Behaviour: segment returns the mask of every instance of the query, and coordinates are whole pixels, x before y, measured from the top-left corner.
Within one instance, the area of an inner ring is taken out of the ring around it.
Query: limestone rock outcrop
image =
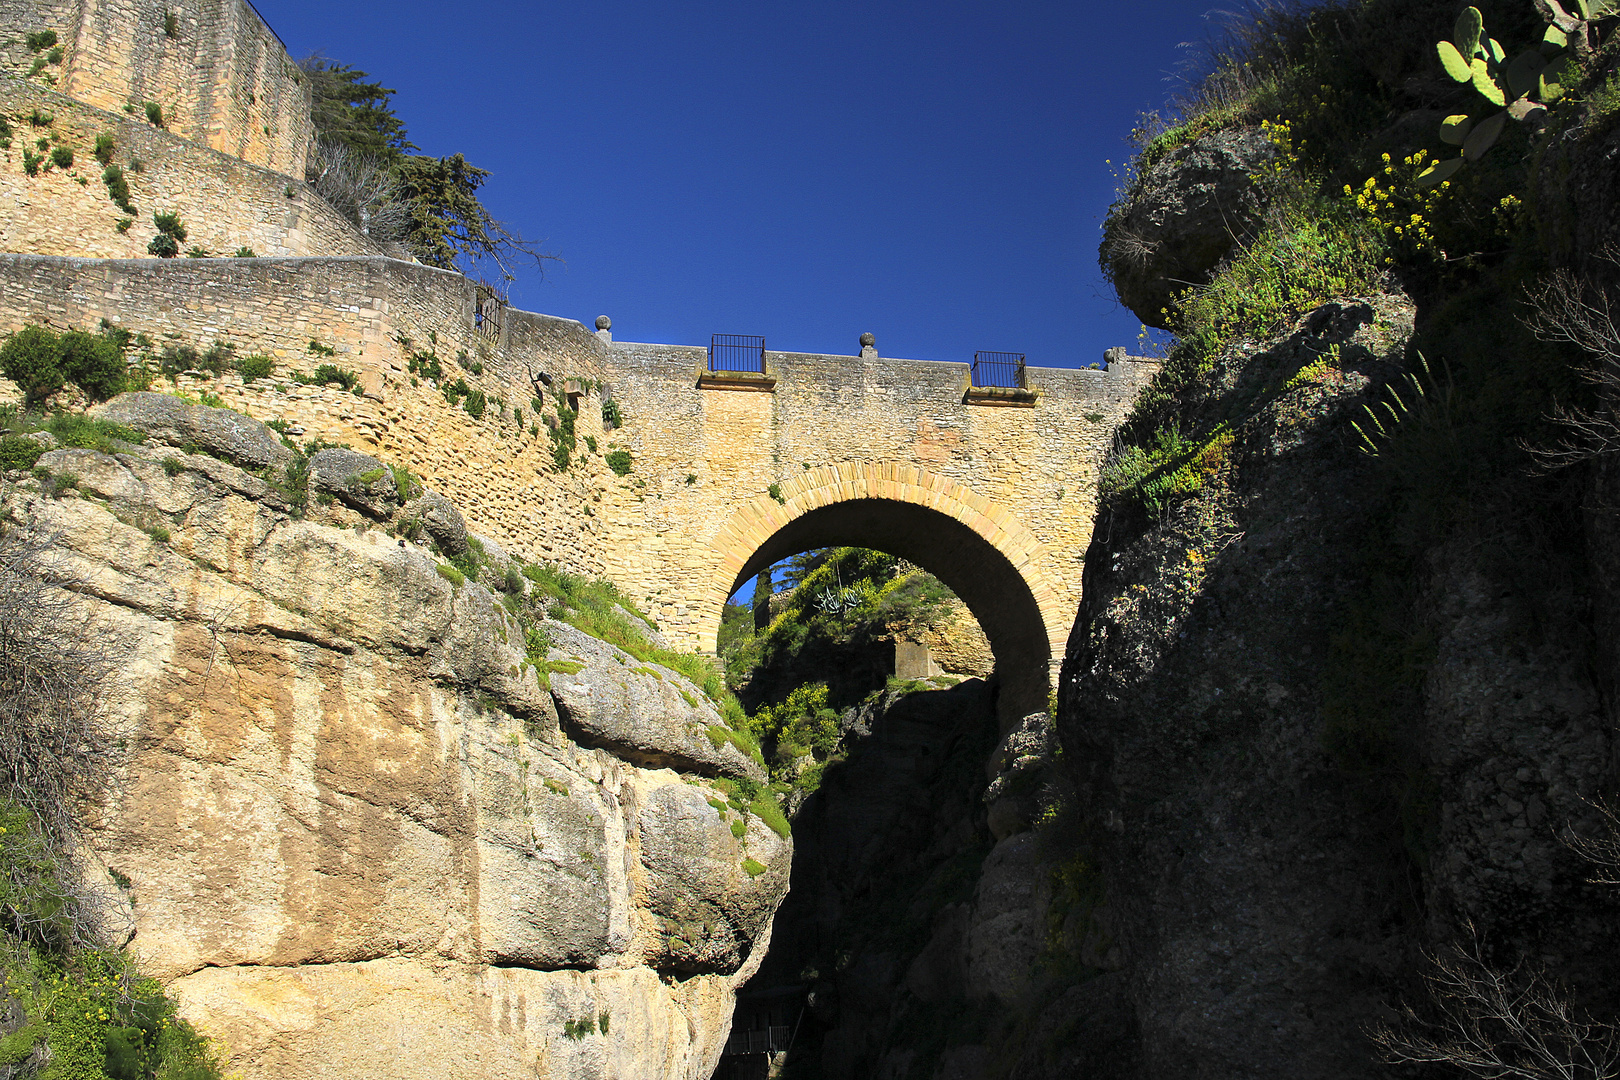
[[[763,782],[766,771],[726,737],[728,730],[713,703],[689,679],[662,665],[640,662],[620,649],[565,624],[551,624],[549,659],[560,662],[551,674],[551,689],[566,729],[580,744],[605,747],[619,756],[646,766],[697,770]]]
[[[728,1031],[734,990],[760,962],[787,881],[792,842],[728,808],[710,778],[750,771],[726,757],[689,755],[674,769],[643,766],[571,739],[524,648],[524,631],[485,587],[444,573],[428,550],[360,522],[344,529],[296,517],[276,487],[224,460],[167,449],[154,443],[114,455],[72,448],[45,453],[38,467],[63,484],[10,473],[3,512],[26,529],[55,538],[60,563],[112,642],[126,651],[119,708],[131,735],[125,780],[95,825],[96,852],[134,904],[134,952],[180,996],[184,1015],[222,1042],[243,1077],[709,1076]],[[272,433],[152,394],[111,401],[101,415],[248,462],[275,462]],[[677,675],[624,669],[619,678],[650,719]]]
[[[250,468],[282,465],[294,456],[266,426],[231,410],[194,404],[173,395],[150,392],[131,392],[122,394],[90,410],[93,417],[134,428],[176,447],[192,446]]]
[[[1258,127],[1221,130],[1179,145],[1145,168],[1106,222],[1100,259],[1123,304],[1148,326],[1166,328],[1165,310],[1179,292],[1209,282],[1212,271],[1242,242],[1252,237],[1264,205],[1252,174],[1275,155],[1275,146]]]

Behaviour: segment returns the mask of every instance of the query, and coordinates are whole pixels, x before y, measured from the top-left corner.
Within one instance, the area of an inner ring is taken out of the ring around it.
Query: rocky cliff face
[[[1369,1032],[1396,1001],[1425,1001],[1426,953],[1480,935],[1495,962],[1549,971],[1599,1016],[1614,1016],[1613,896],[1584,884],[1590,871],[1558,836],[1591,827],[1590,800],[1613,784],[1613,639],[1598,596],[1607,595],[1605,461],[1588,473],[1538,474],[1530,453],[1543,391],[1519,373],[1568,362],[1535,346],[1502,308],[1521,303],[1520,266],[1456,282],[1421,279],[1420,304],[1398,290],[1332,300],[1270,335],[1228,334],[1205,365],[1165,388],[1156,419],[1193,437],[1165,470],[1191,469],[1179,496],[1162,500],[1106,498],[1086,561],[1085,595],[1061,678],[1059,729],[1102,899],[1092,917],[1118,945],[1118,973],[1101,978],[1074,1021],[1081,1030],[1128,1015],[1140,1068],[1105,1074],[1174,1077],[1365,1077],[1382,1074]],[[1406,397],[1375,426],[1364,406],[1394,401],[1391,390]],[[1526,380],[1509,394],[1493,378]]]
[[[700,735],[713,707],[666,708],[671,697],[697,703],[703,694],[679,675],[557,626],[550,658],[571,676],[567,696],[600,700],[591,722],[617,733],[609,742],[560,724],[556,700],[525,653],[523,631],[491,592],[390,531],[413,516],[450,535],[460,523],[451,506],[418,490],[372,490],[381,463],[325,461],[311,471],[316,489],[339,499],[301,520],[277,488],[227,460],[159,445],[162,439],[255,463],[281,449],[271,433],[215,410],[125,398],[106,411],[151,433],[147,445],[47,452],[35,474],[7,477],[5,513],[56,542],[62,563],[111,636],[129,649],[123,698],[131,738],[123,787],[96,826],[97,853],[124,888],[137,956],[180,995],[185,1015],[223,1043],[243,1076],[494,1077],[709,1076],[728,1032],[733,990],[757,968],[788,879],[792,845],[757,818],[730,812],[709,779],[758,769],[728,744],[729,757]]]

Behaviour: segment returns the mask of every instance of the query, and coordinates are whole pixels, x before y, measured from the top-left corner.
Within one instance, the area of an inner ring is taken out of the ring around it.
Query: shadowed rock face
[[[449,1060],[463,1077],[709,1076],[729,1025],[733,989],[757,968],[788,879],[792,845],[752,817],[737,836],[708,778],[746,765],[688,752],[687,711],[657,716],[674,673],[621,671],[640,745],[687,771],[638,766],[601,747],[579,745],[560,728],[554,700],[522,653],[523,632],[482,584],[450,585],[425,550],[370,528],[341,506],[323,510],[346,527],[295,518],[266,482],[222,461],[161,448],[161,439],[191,442],[194,428],[114,401],[114,415],[153,434],[153,445],[114,457],[87,450],[50,451],[40,467],[79,477],[74,494],[52,499],[34,477],[14,473],[6,510],[29,528],[57,536],[63,564],[109,635],[129,645],[119,709],[131,735],[127,782],[96,824],[95,847],[106,866],[128,877],[135,949],[146,968],[170,981],[187,1017],[221,1040],[244,1077],[318,1076],[441,1077]],[[588,1037],[567,1039],[563,1025],[592,1019]],[[263,440],[248,430],[246,460]]]
[[[1257,127],[1218,131],[1173,149],[1141,173],[1128,195],[1109,217],[1101,250],[1101,265],[1115,287],[1122,303],[1146,325],[1167,329],[1165,310],[1179,292],[1210,282],[1212,271],[1241,243],[1254,235],[1263,206],[1251,175],[1275,154],[1275,146]]]

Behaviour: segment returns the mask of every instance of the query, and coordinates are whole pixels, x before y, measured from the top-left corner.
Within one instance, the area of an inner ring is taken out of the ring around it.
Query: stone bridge
[[[1074,618],[1094,510],[1097,472],[1116,429],[1154,365],[1118,357],[1106,370],[1029,367],[1025,391],[975,389],[966,363],[886,358],[870,345],[846,356],[767,351],[762,374],[710,374],[704,347],[624,343],[570,320],[504,308],[493,323],[475,311],[484,293],[460,275],[382,257],[213,259],[92,259],[0,254],[0,331],[35,321],[94,330],[105,318],[161,345],[225,341],[276,358],[278,375],[255,383],[197,372],[176,377],[173,390],[218,396],[231,408],[403,464],[460,505],[474,529],[520,555],[612,577],[680,647],[712,652],[727,596],[762,567],[810,547],[850,544],[885,550],[934,572],[963,599],[990,640],[1008,709],[1040,708]],[[551,431],[571,404],[581,445],[566,470],[553,462]],[[361,394],[289,379],[328,362],[357,372]],[[446,399],[442,386],[455,380],[484,391],[492,406],[477,416]],[[428,378],[411,358],[430,346],[443,361],[440,379]],[[604,461],[611,449],[629,450],[633,470],[620,477]],[[596,424],[607,400],[617,404],[624,425]],[[553,385],[536,395],[542,371]]]
[[[634,418],[636,471],[662,480],[659,499],[643,501],[639,523],[622,549],[607,553],[616,578],[659,591],[664,622],[701,650],[713,651],[723,603],[736,589],[765,566],[809,548],[854,544],[902,556],[935,574],[962,598],[990,640],[1008,709],[1041,709],[1075,615],[1094,511],[1097,472],[1114,431],[1153,365],[1118,359],[1106,369],[1027,368],[1027,392],[973,389],[969,364],[882,358],[869,344],[856,357],[768,352],[761,376],[709,374],[705,348],[606,342],[602,368],[609,390]]]

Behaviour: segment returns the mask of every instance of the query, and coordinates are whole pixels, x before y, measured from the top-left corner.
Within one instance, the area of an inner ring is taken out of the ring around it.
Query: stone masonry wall
[[[302,182],[152,127],[144,117],[98,109],[26,80],[0,80],[0,115],[9,115],[15,131],[10,148],[0,152],[0,250],[110,258],[140,258],[154,234],[153,211],[177,212],[189,233],[185,244],[227,256],[243,246],[262,256],[377,255],[382,252]],[[137,213],[125,232],[116,228],[128,215],[111,201],[101,163],[93,156],[97,135],[111,134],[117,142],[112,161],[122,168]],[[45,163],[34,177],[25,173],[23,152],[36,152],[39,138],[74,152],[73,166],[64,170]],[[51,117],[51,124],[37,128],[26,119],[37,113]]]
[[[216,339],[236,344],[239,355],[259,351],[277,360],[276,377],[244,385],[239,376],[187,377],[154,388],[219,394],[226,405],[260,420],[285,420],[303,430],[300,438],[342,442],[409,469],[460,506],[474,529],[521,556],[557,562],[579,572],[604,573],[602,524],[586,508],[614,478],[598,454],[585,452],[586,424],[580,423],[580,454],[568,473],[557,473],[547,428],[531,409],[530,367],[597,381],[599,342],[577,322],[508,310],[500,342],[485,341],[472,326],[474,286],[460,275],[388,259],[327,259],[91,260],[0,254],[0,331],[45,321],[58,328],[95,329],[103,318],[164,345],[186,344],[203,350]],[[459,378],[490,396],[491,404],[481,421],[448,404],[434,383],[410,376],[400,334],[438,354],[449,382]],[[291,382],[292,372],[309,372],[324,362],[359,373],[363,395]],[[481,376],[459,367],[453,358],[462,350],[484,368]],[[310,351],[311,340],[336,352],[331,358]],[[555,416],[556,405],[548,395],[546,416]],[[599,397],[586,405],[600,415]]]
[[[89,104],[116,113],[131,105],[143,117],[146,101],[161,105],[166,127],[176,135],[279,173],[301,178],[314,133],[309,114],[309,86],[277,37],[245,0],[80,0],[75,4],[41,0],[6,0],[0,7],[0,71],[29,78],[36,58],[21,43],[25,34],[54,30],[64,54],[59,64],[47,64],[30,77]]]
[[[1096,471],[1149,365],[1123,362],[1108,370],[1029,369],[1042,398],[1031,408],[965,405],[966,364],[778,353],[767,358],[778,381],[772,393],[698,387],[703,348],[609,343],[574,321],[507,309],[494,339],[474,327],[475,285],[459,275],[384,258],[291,259],[95,260],[0,254],[0,331],[35,322],[93,330],[103,318],[164,345],[231,341],[241,354],[261,351],[278,361],[276,376],[245,386],[239,377],[182,376],[173,389],[214,395],[249,416],[295,424],[301,437],[342,442],[409,469],[459,505],[473,528],[519,557],[553,561],[575,571],[612,576],[684,648],[712,647],[719,614],[712,583],[725,564],[716,539],[727,522],[777,483],[788,489],[854,464],[929,473],[958,483],[1000,521],[1033,535],[1032,557],[1019,573],[1051,583],[1042,611],[1074,611],[1095,498]],[[480,420],[449,404],[437,384],[408,370],[411,349],[438,356],[447,383],[462,379],[491,399]],[[577,444],[568,470],[558,470],[552,456],[558,392],[575,389]],[[325,361],[359,373],[361,395],[290,381]],[[604,459],[616,448],[630,451],[634,465],[628,475],[615,475]],[[604,394],[617,401],[625,425],[612,431],[600,418]],[[536,414],[534,374],[553,380]],[[1048,620],[1048,633],[1058,646],[1068,627]],[[335,354],[312,353],[312,340]]]

